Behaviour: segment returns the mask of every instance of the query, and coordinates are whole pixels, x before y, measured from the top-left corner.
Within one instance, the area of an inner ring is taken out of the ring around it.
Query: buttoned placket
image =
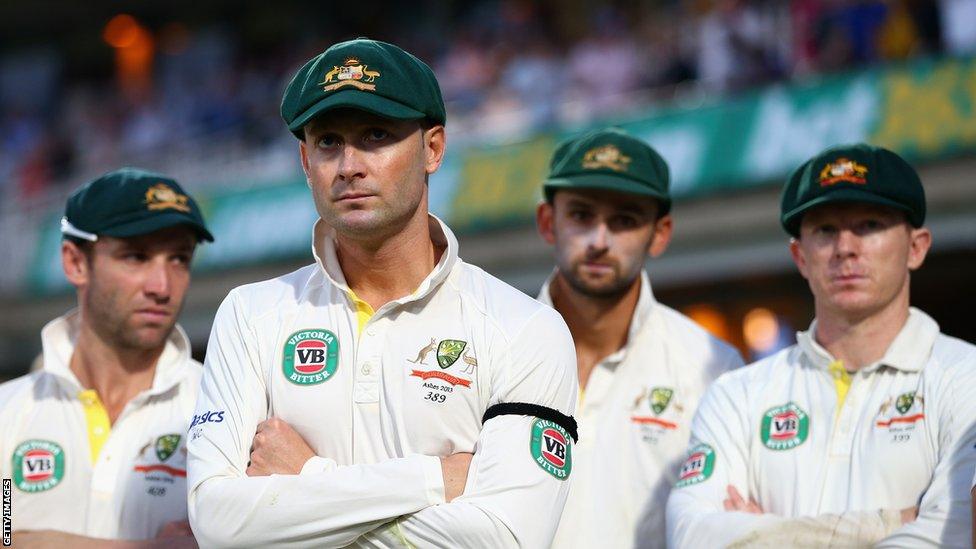
[[[622,351],[618,351],[600,361],[591,371],[585,389],[581,390],[578,412],[582,422],[596,421],[596,417],[611,391],[615,379],[614,374],[619,364]]]
[[[129,401],[112,426],[111,432],[96,461],[92,466],[92,474],[90,483],[89,512],[87,519],[89,532],[104,532],[100,526],[108,521],[114,523],[116,511],[113,502],[118,502],[116,495],[124,490],[127,471],[121,469],[128,461],[124,458],[127,447],[131,445],[133,438],[138,437],[142,430],[136,419],[135,414],[155,392],[149,389]]]
[[[820,513],[825,509],[838,508],[838,502],[845,501],[850,485],[850,462],[854,440],[859,422],[860,408],[864,398],[863,392],[870,384],[861,371],[850,374],[851,382],[845,400],[840,406],[835,408],[837,414],[829,430],[830,436],[827,446],[825,465],[826,470],[823,479],[819,505]],[[834,382],[829,371],[822,370],[832,392]]]

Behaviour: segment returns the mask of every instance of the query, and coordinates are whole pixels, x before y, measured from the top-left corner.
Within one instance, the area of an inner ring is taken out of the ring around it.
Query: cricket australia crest
[[[323,80],[319,85],[323,86],[323,91],[333,91],[343,87],[350,86],[360,90],[369,91],[375,91],[376,87],[374,82],[381,76],[379,71],[375,70],[370,70],[366,64],[361,63],[358,58],[349,58],[340,66],[333,66],[333,69],[326,73]]]

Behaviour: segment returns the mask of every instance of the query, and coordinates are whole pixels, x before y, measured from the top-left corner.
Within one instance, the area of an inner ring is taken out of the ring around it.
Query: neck
[[[128,402],[141,392],[150,389],[154,379],[157,360],[163,351],[163,347],[151,350],[122,349],[114,346],[100,337],[87,323],[82,320],[69,367],[84,388],[96,390],[107,412],[110,420],[113,424]]]
[[[352,240],[339,235],[336,240],[338,261],[350,288],[358,297],[376,310],[388,302],[412,293],[433,270],[445,248],[435,246],[431,239],[427,213],[424,209],[421,216],[416,216],[400,231],[376,244]]]
[[[581,294],[577,291],[557,272],[549,288],[554,308],[562,315],[573,337],[577,355],[578,375],[581,387],[585,388],[590,374],[599,361],[623,347],[627,342],[630,325],[639,297],[641,280],[639,276],[624,294],[606,298],[598,298]]]
[[[907,287],[897,298],[880,310],[868,315],[846,315],[827,310],[817,303],[817,327],[815,336],[817,340],[832,356],[841,361],[847,370],[854,371],[878,361],[882,358],[907,321],[910,314]]]

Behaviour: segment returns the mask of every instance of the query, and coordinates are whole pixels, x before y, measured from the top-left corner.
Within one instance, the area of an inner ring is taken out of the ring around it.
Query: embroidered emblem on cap
[[[842,157],[833,162],[827,164],[821,171],[819,177],[820,186],[829,186],[841,182],[848,182],[858,184],[866,184],[865,177],[868,171],[868,168],[854,161]]]
[[[333,91],[345,86],[352,86],[360,90],[371,91],[375,91],[375,80],[380,76],[380,72],[375,70],[369,70],[367,65],[363,64],[356,58],[349,58],[344,62],[342,66],[333,66],[333,69],[326,73],[324,79],[318,84],[324,86],[323,91]]]
[[[178,193],[169,186],[164,183],[158,183],[146,190],[145,197],[145,202],[149,210],[175,209],[182,212],[189,213],[188,197],[182,194]]]
[[[625,156],[614,144],[608,144],[590,150],[585,153],[582,162],[582,167],[588,169],[594,169],[607,168],[616,171],[625,171],[628,165],[631,161],[631,157]]]

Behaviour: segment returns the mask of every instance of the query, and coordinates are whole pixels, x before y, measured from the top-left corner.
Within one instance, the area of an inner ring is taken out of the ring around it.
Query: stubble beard
[[[88,316],[87,320],[99,337],[114,347],[120,349],[135,351],[150,351],[158,349],[163,346],[175,327],[175,320],[179,313],[174,314],[169,322],[161,326],[146,327],[138,328],[128,325],[129,317],[125,307],[121,307],[116,293],[103,291],[94,280],[89,295],[87,310]]]
[[[574,291],[584,296],[595,299],[606,300],[610,300],[620,298],[628,292],[634,281],[639,274],[632,277],[628,280],[624,280],[620,274],[619,266],[614,265],[614,279],[607,283],[596,285],[588,282],[578,275],[579,264],[577,264],[571,269],[567,269],[559,268],[560,273]]]

